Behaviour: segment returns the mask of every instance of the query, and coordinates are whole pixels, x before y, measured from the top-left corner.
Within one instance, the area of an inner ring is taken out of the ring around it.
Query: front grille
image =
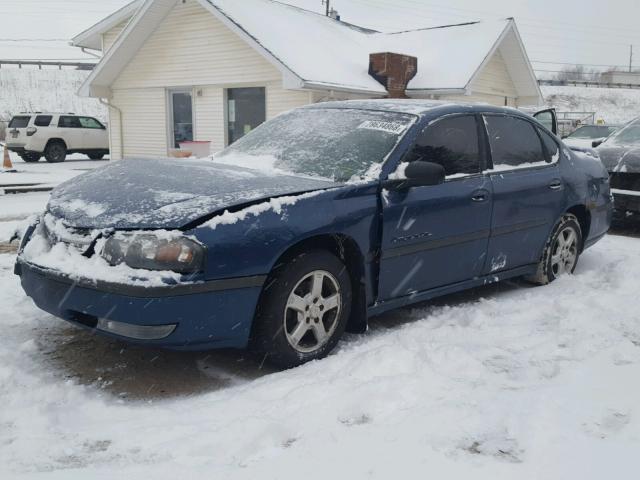
[[[610,187],[615,189],[635,191],[640,191],[640,173],[614,172],[610,174]]]

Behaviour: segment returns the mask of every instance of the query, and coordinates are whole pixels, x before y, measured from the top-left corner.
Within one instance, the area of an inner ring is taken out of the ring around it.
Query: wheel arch
[[[352,294],[352,303],[350,316],[345,331],[352,333],[363,333],[367,328],[365,264],[364,256],[357,242],[349,235],[337,234],[321,234],[306,238],[288,247],[278,258],[273,265],[272,272],[282,263],[299,254],[313,250],[321,250],[328,251],[336,256],[345,264],[351,280]]]
[[[56,143],[62,143],[65,147],[68,151],[68,146],[63,138],[55,137],[48,139],[44,149],[46,152],[46,150],[51,144]]]
[[[566,212],[574,215],[578,220],[581,229],[582,237],[582,244],[580,247],[581,252],[584,248],[584,245],[588,237],[591,225],[591,215],[589,211],[586,206],[581,204],[577,204],[569,208]]]

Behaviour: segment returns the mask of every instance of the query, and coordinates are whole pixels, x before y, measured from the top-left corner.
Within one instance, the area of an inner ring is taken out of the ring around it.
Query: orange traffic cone
[[[5,144],[4,148],[4,152],[3,169],[6,171],[15,171],[12,164],[7,146]]]

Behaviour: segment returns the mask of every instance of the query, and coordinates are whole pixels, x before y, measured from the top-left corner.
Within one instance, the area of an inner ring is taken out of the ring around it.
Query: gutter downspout
[[[86,54],[94,57],[100,59],[102,58],[102,56],[92,52],[88,51],[87,51],[86,47],[80,47],[80,49],[82,52]]]
[[[124,157],[123,142],[123,132],[122,117],[122,113],[121,109],[111,103],[103,98],[99,98],[98,100],[101,104],[106,106],[107,108],[111,108],[117,111],[118,113],[119,137],[119,150],[121,159],[125,158]]]

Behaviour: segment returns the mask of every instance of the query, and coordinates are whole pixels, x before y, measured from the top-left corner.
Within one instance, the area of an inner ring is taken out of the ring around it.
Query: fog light
[[[141,340],[152,340],[165,338],[171,334],[175,329],[177,325],[175,324],[154,326],[136,325],[100,318],[97,324],[97,328],[104,331],[126,337]]]

